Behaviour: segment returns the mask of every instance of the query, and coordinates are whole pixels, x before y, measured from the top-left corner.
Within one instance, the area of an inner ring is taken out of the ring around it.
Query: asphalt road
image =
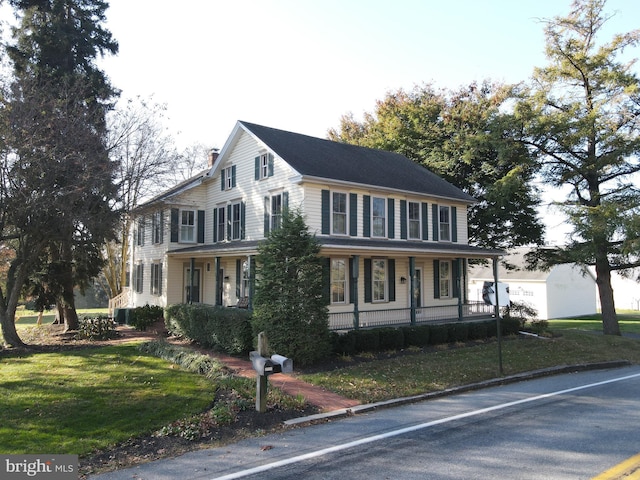
[[[399,479],[589,479],[640,452],[640,366],[618,369],[593,371],[536,379],[373,412],[245,441],[221,448],[191,453],[175,459],[158,461],[135,468],[92,477],[101,480],[135,479],[139,480],[288,479]]]

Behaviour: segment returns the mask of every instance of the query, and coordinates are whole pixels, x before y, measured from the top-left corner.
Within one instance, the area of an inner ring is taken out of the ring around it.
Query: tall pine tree
[[[98,55],[115,54],[119,48],[110,33],[102,26],[108,4],[101,0],[10,0],[20,18],[20,25],[13,29],[13,38],[7,49],[15,73],[7,110],[12,128],[7,138],[7,147],[14,154],[13,177],[25,192],[40,198],[38,204],[46,203],[46,208],[36,212],[29,223],[30,227],[47,233],[47,242],[41,253],[42,266],[32,276],[58,295],[58,301],[67,329],[76,329],[78,323],[73,292],[75,286],[82,286],[99,272],[102,261],[100,252],[105,240],[113,237],[118,214],[112,209],[117,193],[114,177],[115,165],[109,160],[106,144],[106,113],[112,106],[117,93],[104,73],[95,64]]]

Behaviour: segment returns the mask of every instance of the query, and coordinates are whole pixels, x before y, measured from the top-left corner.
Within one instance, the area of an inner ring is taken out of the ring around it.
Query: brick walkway
[[[269,377],[269,384],[279,388],[291,396],[301,395],[308,403],[317,407],[323,413],[348,408],[360,405],[359,401],[345,398],[322,388],[308,383],[288,374],[274,374]],[[256,374],[249,359],[243,359],[203,349],[198,349],[201,353],[209,355],[218,359],[236,374],[248,378],[255,378]],[[154,340],[165,334],[164,325],[160,325],[143,332],[138,331],[128,326],[119,326],[118,331],[122,336],[119,341],[138,340]]]
[[[310,384],[299,379],[292,375],[284,374],[275,374],[269,376],[269,384],[275,386],[292,396],[300,395],[304,397],[307,402],[319,408],[321,412],[328,412],[341,409],[350,408],[360,404],[357,400],[348,399],[317,386]],[[250,361],[222,354],[207,352],[206,353],[218,359],[232,370],[238,375],[248,378],[255,378],[256,374]]]

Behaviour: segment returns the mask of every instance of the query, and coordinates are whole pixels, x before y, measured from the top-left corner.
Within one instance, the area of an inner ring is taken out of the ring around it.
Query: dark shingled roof
[[[369,185],[430,195],[471,203],[476,202],[472,197],[427,169],[404,156],[396,153],[352,145],[285,131],[241,121],[240,123],[263,142],[294,169],[303,176],[329,179],[364,185]]]

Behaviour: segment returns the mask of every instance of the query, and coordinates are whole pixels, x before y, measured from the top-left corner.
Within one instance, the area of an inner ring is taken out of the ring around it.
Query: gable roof
[[[468,204],[475,203],[475,199],[419,164],[398,153],[341,143],[245,122],[240,120],[238,124],[264,144],[286,162],[304,178],[332,180],[362,185],[369,185],[462,201]]]

